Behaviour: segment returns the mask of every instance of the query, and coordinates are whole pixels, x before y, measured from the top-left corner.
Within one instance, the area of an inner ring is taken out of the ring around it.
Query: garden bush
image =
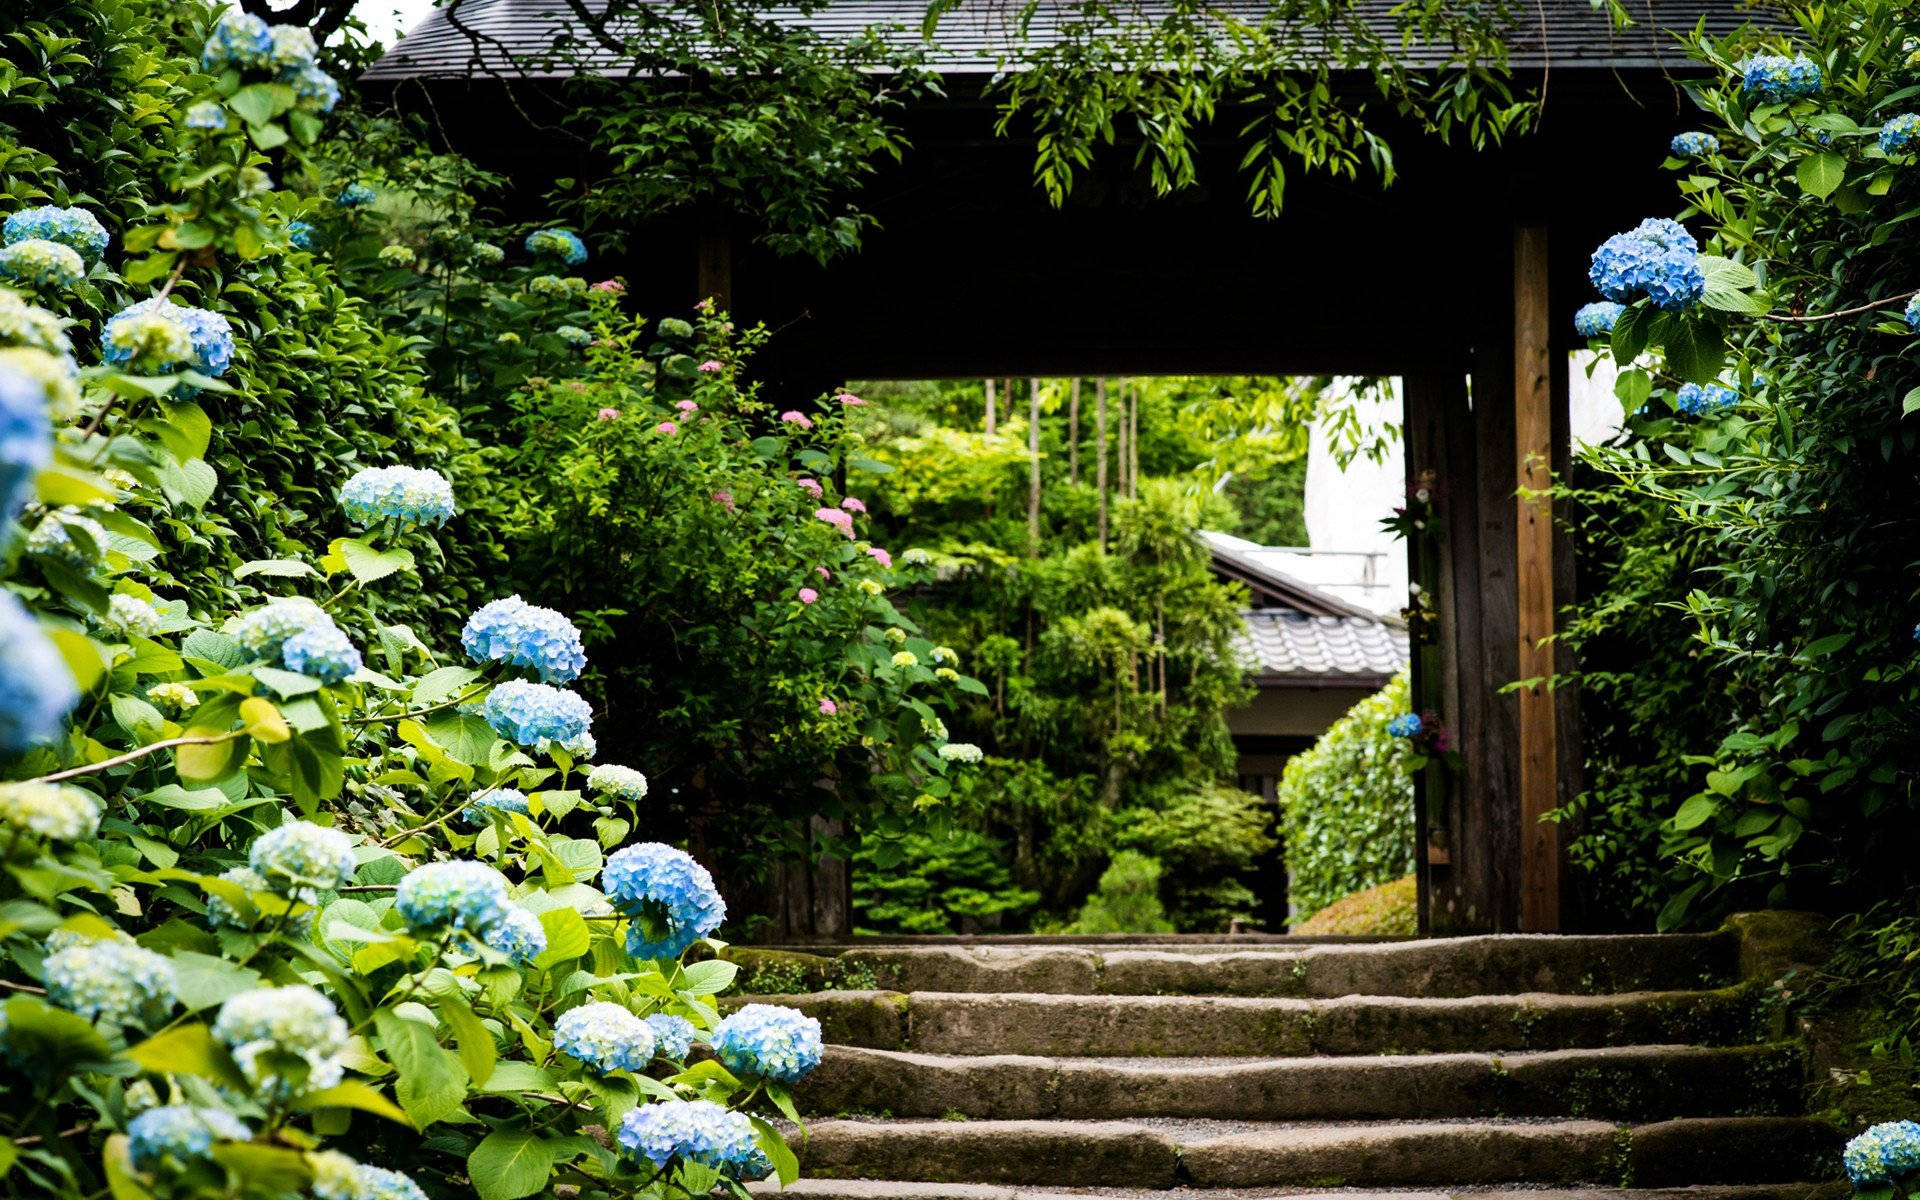
[[[1389,725],[1407,712],[1409,685],[1404,673],[1380,692],[1358,703],[1328,729],[1312,748],[1288,760],[1278,790],[1282,850],[1287,864],[1290,900],[1304,918],[1351,894],[1404,876],[1413,867],[1413,750],[1406,740],[1389,732]]]
[[[494,573],[515,538],[547,533],[509,473],[525,463],[468,439],[455,408],[434,397],[432,343],[407,331],[420,310],[352,248],[385,227],[377,190],[339,175],[327,124],[340,92],[303,31],[181,5],[107,0],[2,14],[8,90],[0,301],[0,906],[0,1044],[11,1116],[0,1182],[18,1196],[420,1198],[423,1194],[693,1196],[796,1170],[774,1118],[795,1116],[788,1089],[820,1059],[819,1026],[794,1011],[753,1005],[723,1018],[715,1000],[737,969],[708,955],[728,913],[708,867],[729,867],[725,847],[696,846],[701,859],[652,838],[646,774],[596,757],[594,707],[579,689],[601,665],[598,636],[623,612],[560,613],[511,596]],[[532,368],[577,376],[559,395],[627,398],[626,425],[556,403],[541,412],[542,465],[568,481],[606,463],[701,489],[726,472],[799,491],[794,460],[822,451],[731,389],[700,390],[691,322],[674,322],[643,348],[611,285],[591,301],[558,273],[588,251],[575,234],[554,228],[515,242],[518,260],[476,290],[475,312],[525,312],[519,297],[552,290],[591,319],[603,343],[542,323],[529,359],[501,375],[533,395]],[[962,685],[912,642],[873,627],[896,569],[849,529],[790,500],[779,509],[795,558],[762,633],[820,612],[853,648],[821,668],[851,709],[842,733],[804,732],[850,755],[873,728],[903,755],[884,795],[902,812],[931,806],[978,754],[947,742],[937,709],[906,694]],[[680,434],[640,415],[695,394],[708,409],[688,435],[708,456],[660,450]],[[420,252],[399,243],[373,255],[390,273],[419,268]],[[827,693],[796,673],[814,718],[830,717]]]
[[[1122,850],[1115,855],[1067,932],[1088,935],[1127,933],[1170,933],[1176,928],[1167,918],[1160,897],[1162,865],[1158,860],[1134,850]]]

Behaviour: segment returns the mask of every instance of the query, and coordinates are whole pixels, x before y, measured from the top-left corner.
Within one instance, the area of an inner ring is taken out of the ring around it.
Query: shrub
[[[1133,850],[1122,850],[1116,854],[1100,879],[1097,890],[1090,896],[1067,932],[1088,935],[1122,933],[1171,933],[1175,927],[1166,917],[1159,895],[1162,867],[1158,860]]]
[[[1387,724],[1408,710],[1408,684],[1404,673],[1379,693],[1360,702],[1322,735],[1313,747],[1287,762],[1278,791],[1282,840],[1292,901],[1300,913],[1311,914],[1354,892],[1396,879],[1413,867],[1413,789],[1407,741],[1389,735]]]
[[[1116,845],[1152,855],[1165,867],[1164,890],[1169,918],[1183,932],[1225,931],[1236,922],[1251,923],[1258,899],[1242,880],[1274,846],[1272,811],[1261,798],[1232,787],[1208,782],[1156,798],[1158,805],[1124,810],[1116,816]]]
[[[1407,876],[1354,893],[1330,904],[1305,920],[1294,925],[1288,932],[1299,935],[1341,936],[1382,935],[1410,936],[1417,933],[1417,887],[1414,875]]]
[[[1014,886],[1006,843],[976,831],[963,829],[944,834],[911,834],[889,848],[901,856],[883,869],[873,850],[865,846],[854,856],[855,925],[860,933],[894,934],[969,933],[1019,925],[1040,899],[1039,894]]]

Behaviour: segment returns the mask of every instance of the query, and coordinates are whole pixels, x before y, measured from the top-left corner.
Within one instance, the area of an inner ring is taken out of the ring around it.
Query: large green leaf
[[[375,1022],[384,1055],[397,1071],[396,1098],[414,1124],[422,1129],[457,1112],[466,1096],[469,1079],[466,1069],[457,1056],[438,1045],[429,1026],[402,1016],[389,1007],[376,1012]]]
[[[1807,193],[1817,198],[1825,198],[1838,189],[1845,178],[1847,161],[1839,155],[1830,151],[1821,151],[1800,160],[1795,168],[1795,178],[1801,188]]]
[[[468,1156],[468,1174],[482,1200],[514,1200],[531,1195],[545,1187],[553,1166],[552,1149],[546,1141],[528,1130],[503,1128],[494,1130]]]

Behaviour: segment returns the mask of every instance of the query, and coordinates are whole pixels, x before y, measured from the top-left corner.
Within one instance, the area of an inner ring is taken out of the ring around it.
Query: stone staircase
[[[824,1064],[796,1093],[809,1122],[800,1150],[804,1180],[784,1194],[823,1200],[1025,1200],[1160,1195],[1227,1200],[1301,1195],[1735,1200],[1799,1200],[1847,1193],[1837,1178],[1839,1135],[1804,1113],[1805,1060],[1798,1044],[1768,1040],[1761,981],[1741,979],[1741,939],[1725,933],[1655,937],[1511,936],[1373,943],[971,944],[876,945],[808,952],[734,948],[744,984],[819,1017],[830,1042]]]

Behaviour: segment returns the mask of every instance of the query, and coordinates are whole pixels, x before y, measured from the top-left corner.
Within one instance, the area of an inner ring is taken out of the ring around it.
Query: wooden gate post
[[[1555,697],[1543,681],[1554,674],[1556,544],[1550,492],[1555,451],[1555,378],[1549,295],[1548,231],[1544,225],[1526,224],[1514,229],[1513,334],[1514,384],[1513,389],[1518,678],[1525,682],[1518,695],[1518,757],[1519,927],[1526,932],[1557,931],[1561,924],[1561,848],[1558,825],[1544,818],[1558,804],[1560,769]]]

